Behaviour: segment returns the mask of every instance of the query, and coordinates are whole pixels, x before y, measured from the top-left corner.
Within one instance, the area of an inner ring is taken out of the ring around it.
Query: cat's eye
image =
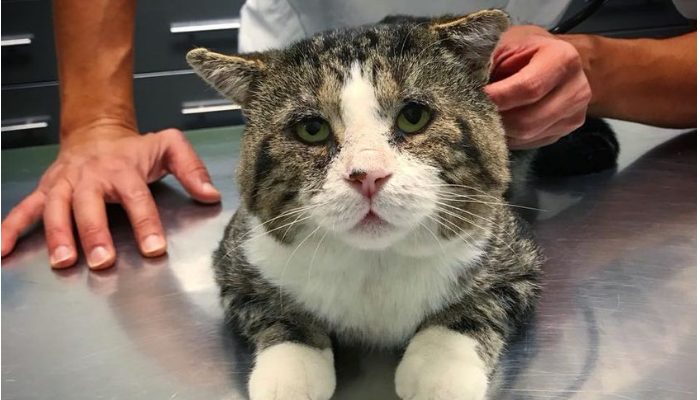
[[[319,144],[327,141],[330,136],[330,128],[327,122],[319,118],[314,118],[299,122],[293,126],[292,130],[301,141],[310,144]]]
[[[426,107],[417,103],[409,103],[400,111],[396,120],[396,127],[402,132],[408,134],[413,134],[419,132],[427,125],[431,118],[431,111]]]

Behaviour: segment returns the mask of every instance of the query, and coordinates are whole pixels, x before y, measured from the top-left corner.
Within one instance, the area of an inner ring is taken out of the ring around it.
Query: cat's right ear
[[[500,36],[509,26],[509,17],[504,11],[494,9],[475,12],[461,17],[440,18],[433,21],[429,28],[436,36],[436,43],[441,43],[456,51],[456,55],[460,56],[473,67],[477,76],[479,76],[484,83],[488,82],[491,56],[499,40]]]
[[[197,48],[187,53],[187,61],[194,71],[208,83],[221,93],[243,107],[246,107],[249,99],[252,83],[261,78],[264,72],[265,64],[256,54],[230,56],[212,52],[204,48]]]

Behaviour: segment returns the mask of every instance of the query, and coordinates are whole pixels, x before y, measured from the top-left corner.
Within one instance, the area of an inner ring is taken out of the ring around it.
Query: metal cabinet
[[[142,0],[137,2],[135,33],[135,72],[134,87],[136,111],[140,129],[145,132],[172,127],[190,129],[243,123],[240,108],[223,99],[192,73],[185,60],[185,55],[190,49],[201,46],[225,53],[235,53],[237,49],[238,15],[244,0]],[[2,0],[2,148],[6,148],[57,143],[59,135],[59,101],[52,17],[52,2],[48,0]]]

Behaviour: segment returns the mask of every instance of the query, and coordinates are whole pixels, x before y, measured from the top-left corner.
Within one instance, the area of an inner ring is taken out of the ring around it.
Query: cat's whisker
[[[437,218],[439,223],[444,227],[449,230],[456,235],[469,246],[476,247],[476,240],[468,232],[464,230],[458,225],[446,218],[438,214],[433,216],[433,218]],[[468,236],[471,242],[467,240],[462,236],[463,234]],[[446,225],[446,223],[451,225],[456,228],[451,228],[450,226]]]
[[[269,230],[266,230],[252,237],[245,239],[248,240],[253,240],[266,235],[270,233],[284,228],[294,224],[296,223],[300,223],[313,217],[312,215],[308,215],[303,218],[299,219],[295,219],[293,222],[285,224],[279,227],[274,228]]]
[[[301,213],[312,208],[317,207],[317,205],[308,205],[306,206],[302,206],[294,208],[287,210],[276,216],[265,221],[264,221],[257,225],[249,229],[250,232],[264,226],[269,223],[278,219],[286,217],[289,217],[298,213]]]
[[[292,259],[296,253],[306,241],[316,233],[320,228],[318,225],[315,229],[302,240],[300,242],[290,254],[287,259],[283,267],[280,277],[279,293],[280,309],[280,313],[283,313],[282,307],[283,303],[283,297],[282,288],[284,285],[284,275],[289,264]]]
[[[538,211],[546,211],[546,210],[538,208],[526,206],[517,205],[504,202],[487,202],[478,200],[466,199],[455,198],[449,197],[438,197],[441,199],[446,200],[454,202],[469,203],[489,205],[499,205],[507,207],[519,208],[524,209]]]
[[[445,250],[442,244],[435,233],[426,225],[422,222],[419,222],[420,225],[428,231],[435,240],[442,252],[443,258],[447,258],[445,251]]]
[[[442,208],[438,208],[438,210],[452,216],[484,231],[487,236],[492,236],[506,246],[515,254],[517,254],[510,244],[498,236],[496,235],[492,235],[493,231],[482,226],[470,220],[451,211]]]
[[[469,215],[480,219],[488,222],[493,225],[497,224],[493,220],[469,211],[449,204],[444,202],[436,201],[435,203],[442,206],[448,207],[455,210],[463,212]]]
[[[316,256],[321,245],[325,239],[328,233],[327,229],[321,238],[318,243],[315,249],[310,262],[308,271],[307,272],[307,285],[308,285],[311,279],[312,271],[316,257]]]
[[[288,226],[284,233],[282,237],[282,241],[284,241],[284,240],[292,227],[301,217],[303,214],[304,213],[300,214],[299,215],[295,220]]]
[[[448,220],[443,217],[436,215],[435,217],[431,216],[427,217],[444,228],[449,230],[452,232],[462,241],[469,247],[476,247],[476,243],[471,243],[466,239],[462,235],[462,233],[467,234],[472,241],[475,240],[465,231],[460,232],[448,226],[443,222],[436,218],[442,219],[447,222],[457,227],[457,225]],[[450,276],[450,278],[456,281],[457,279],[456,275],[451,270],[447,270]]]

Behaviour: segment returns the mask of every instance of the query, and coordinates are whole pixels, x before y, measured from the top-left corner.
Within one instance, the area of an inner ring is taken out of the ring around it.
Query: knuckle
[[[92,243],[102,241],[103,236],[106,230],[104,226],[98,224],[92,223],[88,223],[78,228],[81,236],[86,242],[90,242]]]
[[[154,216],[150,215],[147,215],[135,218],[131,222],[132,226],[135,230],[140,232],[148,230],[152,230],[158,226],[159,222]]]
[[[65,227],[57,225],[49,226],[51,225],[46,225],[44,229],[46,237],[50,241],[54,241],[58,239],[63,238],[69,235],[69,229]]]
[[[206,169],[202,163],[198,162],[198,160],[193,161],[189,162],[182,166],[182,172],[186,175],[199,175],[206,174]]]
[[[137,204],[147,202],[152,199],[151,194],[148,190],[144,189],[137,189],[135,190],[131,190],[127,191],[122,194],[122,200],[126,203],[133,204]]]
[[[177,129],[171,128],[161,132],[159,133],[168,137],[172,140],[174,141],[181,142],[186,141],[186,138],[183,132]]]
[[[537,78],[530,78],[521,82],[520,89],[524,96],[530,99],[539,99],[543,95],[544,87],[542,80]]]

